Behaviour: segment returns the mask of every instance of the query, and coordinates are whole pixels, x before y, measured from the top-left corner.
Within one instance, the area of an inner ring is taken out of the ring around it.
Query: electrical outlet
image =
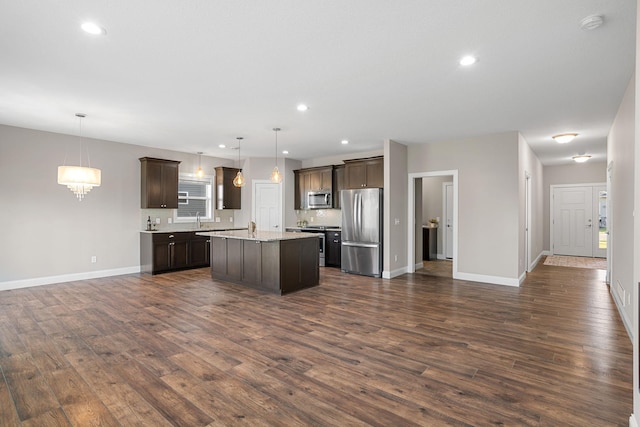
[[[167,218],[168,224],[172,224],[172,218],[168,218],[168,220]]]
[[[217,223],[221,222],[221,221],[220,217],[215,217],[215,222]]]
[[[229,217],[229,222],[233,223],[231,222],[233,222],[233,217]]]
[[[161,219],[158,217],[155,218],[155,223],[158,224],[162,223],[161,222]]]
[[[396,255],[398,254],[394,255],[394,262],[397,262],[398,260],[398,255]]]
[[[96,263],[97,261],[97,255],[96,257],[95,255],[91,257],[91,263]]]
[[[314,217],[312,217],[314,216],[310,217],[310,222],[313,223],[314,221]]]
[[[394,224],[397,225],[401,224],[400,223],[400,219],[399,218],[395,218],[394,220]]]

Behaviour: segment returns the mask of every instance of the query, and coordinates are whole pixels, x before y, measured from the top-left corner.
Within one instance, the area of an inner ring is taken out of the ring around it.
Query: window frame
[[[206,213],[201,213],[200,220],[203,222],[213,222],[214,210],[213,202],[214,204],[214,188],[215,176],[211,175],[206,175],[201,178],[192,173],[179,173],[178,181],[178,194],[185,192],[180,191],[180,181],[195,181],[204,183],[208,185],[206,196],[193,196],[191,199],[198,200],[206,200]],[[192,223],[196,222],[196,216],[188,217],[181,217],[177,215],[181,204],[182,205],[181,201],[186,199],[178,197],[178,209],[174,209],[174,213],[173,217],[175,223]],[[188,191],[186,200],[190,199],[188,196]]]

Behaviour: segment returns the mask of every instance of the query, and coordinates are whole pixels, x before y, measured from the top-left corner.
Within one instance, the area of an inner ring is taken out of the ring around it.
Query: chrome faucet
[[[196,225],[197,229],[200,229],[201,227],[201,221],[199,212],[196,212]]]

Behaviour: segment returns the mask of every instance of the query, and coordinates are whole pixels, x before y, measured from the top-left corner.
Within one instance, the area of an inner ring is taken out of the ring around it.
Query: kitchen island
[[[251,234],[248,230],[235,231],[200,232],[195,234],[210,237],[210,259],[211,275],[213,279],[222,280],[267,291],[272,293],[283,294],[319,285],[319,238],[317,234],[305,233],[257,231]]]

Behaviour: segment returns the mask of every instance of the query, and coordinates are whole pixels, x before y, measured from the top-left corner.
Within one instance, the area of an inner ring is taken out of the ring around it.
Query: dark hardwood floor
[[[346,275],[333,268],[322,269],[320,286],[281,297],[211,280],[207,269],[157,275],[131,275],[0,292],[0,426],[226,426],[230,425],[341,426],[355,425],[410,426],[471,425],[626,426],[632,409],[632,347],[600,271],[539,265],[520,288],[480,284],[418,274],[388,280]]]

